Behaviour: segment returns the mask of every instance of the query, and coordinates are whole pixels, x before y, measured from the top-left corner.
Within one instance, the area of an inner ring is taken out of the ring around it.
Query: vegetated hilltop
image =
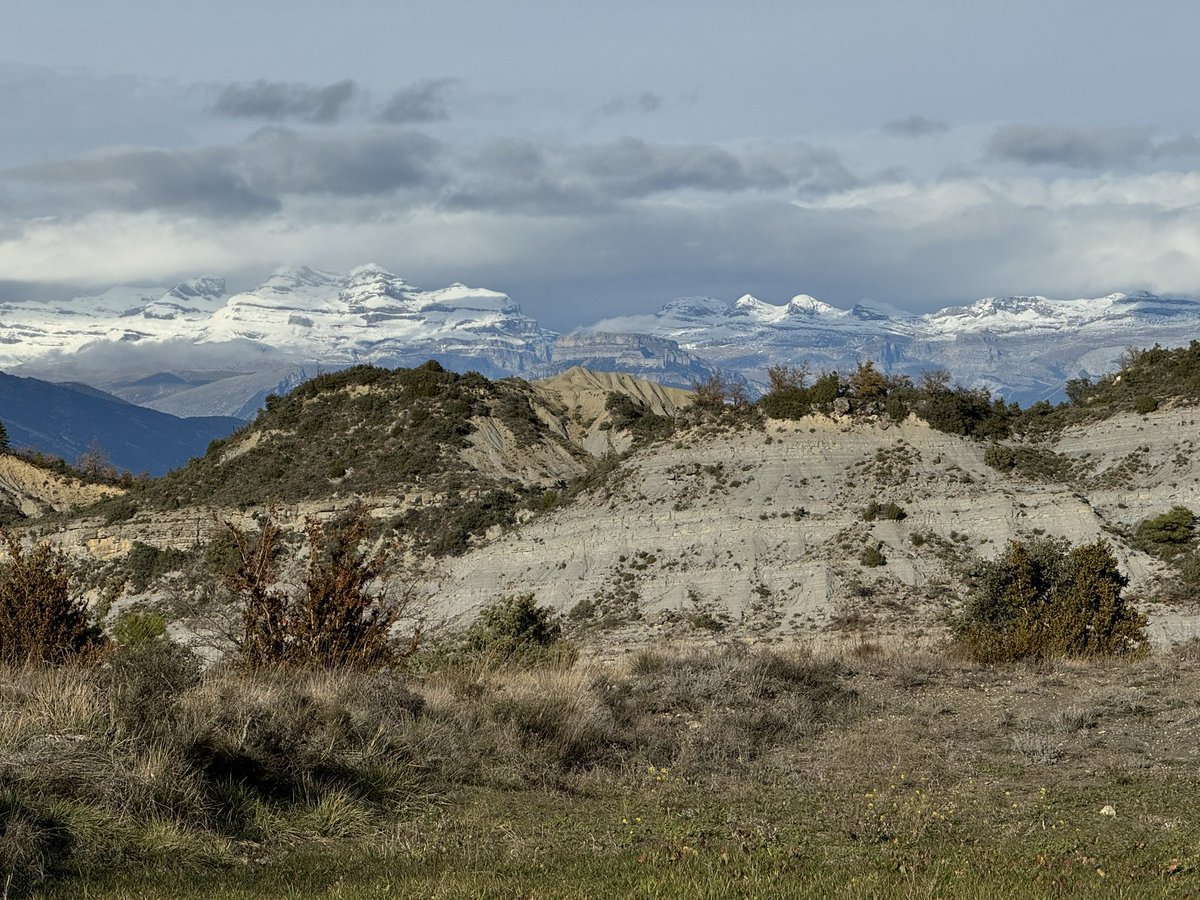
[[[627,448],[635,437],[621,428],[613,429],[606,401],[611,394],[628,391],[632,408],[663,422],[689,402],[687,393],[621,376],[573,370],[546,382],[531,384],[518,379],[491,381],[476,373],[457,375],[432,362],[411,370],[359,366],[311,379],[283,397],[271,397],[256,419],[226,439],[212,442],[207,453],[167,476],[89,511],[101,520],[84,539],[108,556],[119,555],[137,543],[187,550],[212,530],[212,511],[250,511],[276,505],[291,507],[299,521],[307,514],[325,514],[366,499],[378,518],[414,547],[438,556],[458,553],[496,526],[508,526],[559,500],[571,483],[589,470],[598,455]]]
[[[571,622],[621,644],[658,638],[748,633],[771,639],[815,634],[843,638],[869,634],[940,635],[970,587],[979,559],[997,556],[1009,542],[1051,535],[1077,543],[1111,540],[1136,593],[1147,600],[1158,580],[1179,577],[1135,537],[1139,524],[1178,506],[1200,509],[1200,464],[1193,453],[1198,434],[1189,389],[1177,372],[1155,376],[1156,366],[1185,367],[1192,350],[1147,352],[1130,374],[1105,380],[1120,385],[1130,380],[1155,397],[1155,412],[1137,413],[1099,397],[1081,412],[1069,407],[1022,410],[933,374],[921,384],[884,377],[867,364],[849,378],[825,374],[810,384],[800,371],[777,371],[778,387],[757,405],[769,417],[725,428],[719,418],[639,449],[612,472],[604,485],[459,560],[439,586],[448,608],[466,613],[505,593],[529,590],[566,613]],[[1157,608],[1150,633],[1160,641],[1183,639],[1197,630],[1194,610]]]

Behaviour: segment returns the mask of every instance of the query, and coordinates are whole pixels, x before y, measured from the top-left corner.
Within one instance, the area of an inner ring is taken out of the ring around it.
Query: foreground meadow
[[[562,650],[519,661],[485,654],[415,662],[408,674],[207,671],[168,644],[117,653],[101,666],[6,670],[0,677],[0,796],[7,897],[365,897],[1194,896],[1200,893],[1197,744],[1200,721],[1200,654],[1188,648],[1130,658],[986,666],[937,651],[917,652],[860,643],[837,653],[767,651],[739,646],[638,652],[617,665],[582,662]]]

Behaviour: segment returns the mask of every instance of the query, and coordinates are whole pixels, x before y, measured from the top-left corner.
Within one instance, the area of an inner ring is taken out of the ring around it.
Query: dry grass
[[[1133,848],[1120,858],[1138,872],[1186,854],[1179,844],[1197,838],[1185,806],[1197,785],[1192,753],[1200,736],[1200,662],[1191,651],[1127,660],[983,666],[937,653],[884,644],[833,651],[773,652],[733,646],[701,651],[643,650],[618,667],[560,659],[530,667],[483,656],[411,677],[304,671],[244,673],[216,670],[193,680],[178,678],[181,661],[150,657],[126,664],[122,684],[173,682],[170,690],[133,692],[142,706],[135,716],[107,670],[27,668],[0,674],[0,859],[17,886],[63,880],[64,890],[120,869],[134,879],[168,865],[210,875],[247,857],[283,861],[330,846],[341,855],[402,844],[427,866],[461,866],[465,835],[498,853],[497,814],[527,826],[521,845],[532,858],[574,859],[584,838],[598,847],[569,877],[608,877],[610,850],[613,878],[638,856],[658,861],[712,846],[731,815],[769,893],[785,827],[829,865],[852,858],[912,867],[938,853],[968,864],[972,853],[1077,859],[1116,853],[1097,810],[1110,803],[1119,811],[1116,833]],[[527,893],[529,872],[517,865],[499,886],[470,882],[486,893]],[[658,823],[643,841],[636,823],[612,832],[607,816]],[[471,797],[492,798],[470,813]]]

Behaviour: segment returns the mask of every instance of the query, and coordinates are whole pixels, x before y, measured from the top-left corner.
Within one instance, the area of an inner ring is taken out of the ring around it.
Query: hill
[[[227,435],[243,422],[226,417],[181,418],[131,404],[93,389],[80,390],[70,386],[0,373],[0,419],[6,426],[12,447],[29,447],[72,463],[98,443],[118,470],[159,475],[186,462],[190,457],[202,454],[210,441]]]
[[[63,512],[87,506],[122,493],[119,488],[106,485],[88,484],[71,476],[52,471],[12,454],[0,454],[0,525],[12,525],[53,512]]]
[[[970,588],[979,562],[998,555],[1010,540],[1052,535],[1075,542],[1110,541],[1134,589],[1149,603],[1177,564],[1137,539],[1139,523],[1180,505],[1200,510],[1200,467],[1191,451],[1198,437],[1192,412],[1177,396],[1147,414],[1117,409],[1105,418],[1027,430],[1024,413],[959,388],[899,386],[883,399],[862,399],[875,385],[860,372],[841,387],[787,388],[786,418],[763,415],[775,405],[725,405],[626,376],[575,369],[540,383],[454,374],[431,362],[415,369],[353,368],[309,380],[284,397],[272,397],[256,419],[186,466],[97,509],[61,534],[62,541],[114,559],[140,543],[180,553],[203,549],[217,517],[263,511],[274,504],[293,527],[366,500],[380,536],[401,539],[418,589],[436,598],[439,617],[466,617],[505,594],[530,592],[567,615],[571,628],[600,647],[621,647],[662,638],[846,641],[870,632],[926,640],[941,635]],[[1186,609],[1158,606],[1151,631],[1161,641],[1192,633],[1200,620]],[[1063,418],[1070,406],[1042,416]]]

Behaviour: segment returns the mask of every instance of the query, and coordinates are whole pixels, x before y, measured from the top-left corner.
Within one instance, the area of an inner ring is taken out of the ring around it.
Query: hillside
[[[1200,509],[1200,462],[1183,450],[1198,436],[1192,420],[1167,411],[1144,417],[1118,415],[1100,425],[1068,430],[1051,446],[1080,473],[1070,481],[1037,480],[998,471],[985,461],[988,445],[934,430],[914,417],[900,424],[815,415],[796,421],[769,420],[763,429],[691,430],[628,457],[603,486],[462,558],[439,585],[448,613],[468,613],[506,593],[532,591],[583,628],[597,628],[618,645],[670,638],[692,640],[734,634],[766,639],[852,640],[863,634],[929,638],[940,635],[965,592],[974,559],[993,557],[1010,541],[1046,533],[1078,542],[1109,538],[1177,504]],[[1121,566],[1143,597],[1162,563],[1116,539]],[[1151,624],[1159,640],[1178,640],[1196,632],[1196,619],[1185,623],[1177,611],[1161,610]],[[904,516],[896,521],[871,506],[897,504]]]
[[[29,447],[72,463],[98,443],[117,470],[160,475],[203,453],[210,441],[226,436],[243,422],[227,417],[181,418],[135,405],[102,392],[0,373],[0,419],[6,428],[13,448]]]
[[[849,641],[869,633],[925,641],[939,637],[969,589],[979,560],[996,556],[1010,540],[1049,534],[1077,542],[1110,540],[1137,596],[1148,602],[1174,569],[1133,539],[1137,524],[1179,505],[1200,509],[1200,470],[1190,451],[1198,437],[1190,408],[1168,400],[1148,415],[1112,409],[1106,418],[998,440],[939,431],[912,413],[899,420],[855,395],[793,419],[765,417],[752,407],[695,406],[691,394],[625,376],[574,369],[540,383],[457,375],[430,363],[413,370],[359,367],[321,376],[270,402],[257,419],[182,469],[100,507],[59,534],[62,542],[106,559],[118,559],[138,543],[185,552],[204,547],[217,516],[260,511],[274,504],[294,527],[365,499],[383,536],[397,536],[408,549],[416,589],[436,599],[437,617],[465,618],[503,595],[529,592],[566,615],[570,628],[598,647],[626,646],[664,638]],[[1023,415],[966,394],[930,394],[901,386],[914,405],[946,426],[959,421],[929,399],[958,397],[1020,432]],[[1187,608],[1156,606],[1151,631],[1162,642],[1194,633],[1197,617]]]
[[[0,524],[14,524],[41,516],[48,512],[63,512],[88,506],[109,497],[118,496],[122,493],[121,489],[105,485],[87,484],[75,478],[56,473],[12,454],[0,454]]]

